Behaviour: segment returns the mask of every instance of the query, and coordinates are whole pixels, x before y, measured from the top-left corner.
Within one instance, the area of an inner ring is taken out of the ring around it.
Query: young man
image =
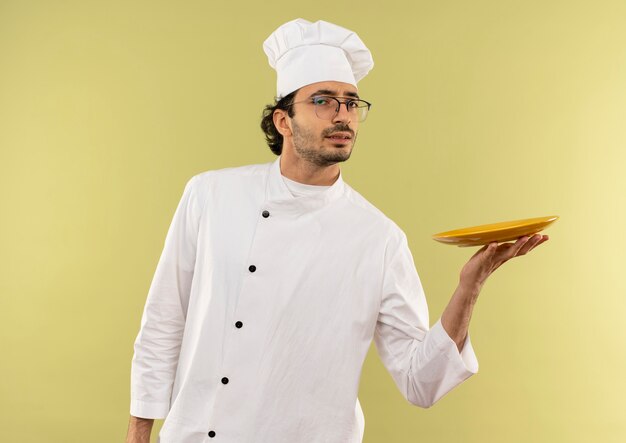
[[[233,443],[361,443],[365,423],[357,396],[362,366],[372,339],[387,370],[406,399],[415,406],[428,407],[479,369],[467,332],[473,307],[486,278],[505,261],[528,252],[548,236],[523,237],[514,243],[492,244],[481,248],[462,269],[459,284],[441,318],[430,329],[427,303],[403,230],[343,181],[339,163],[349,159],[360,125],[371,105],[358,97],[357,82],[374,66],[370,53],[355,33],[333,24],[296,19],[278,28],[263,44],[271,65],[277,70],[277,103],[266,108],[262,125],[269,145],[278,158],[270,163],[202,172],[189,179],[173,219],[150,290],[135,345],[131,377],[131,417],[127,442],[148,442],[154,418],[166,418],[158,440],[162,443],[222,442]]]

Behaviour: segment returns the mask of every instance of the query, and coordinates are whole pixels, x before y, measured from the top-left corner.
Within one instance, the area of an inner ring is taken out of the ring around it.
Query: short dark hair
[[[294,118],[295,112],[292,105],[298,89],[282,98],[276,99],[273,105],[271,104],[266,105],[262,113],[262,119],[260,125],[265,135],[265,138],[268,145],[273,153],[278,156],[282,153],[283,137],[278,131],[274,125],[273,116],[275,110],[279,109],[287,111],[289,117]]]

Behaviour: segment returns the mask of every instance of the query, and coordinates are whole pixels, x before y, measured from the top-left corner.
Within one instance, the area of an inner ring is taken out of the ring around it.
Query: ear
[[[273,121],[276,128],[279,133],[284,137],[291,136],[292,134],[291,125],[291,121],[286,110],[276,109],[273,114]]]

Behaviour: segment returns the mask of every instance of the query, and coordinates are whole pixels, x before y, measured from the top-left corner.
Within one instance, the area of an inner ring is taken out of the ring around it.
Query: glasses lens
[[[337,109],[338,101],[332,97],[319,96],[313,98],[313,103],[315,107],[315,111],[318,118],[326,120],[332,120],[336,114]]]
[[[361,122],[365,120],[367,116],[369,110],[369,106],[367,102],[361,100],[357,100],[356,102],[355,100],[356,106],[356,113],[357,111],[359,121]]]
[[[369,108],[368,103],[362,100],[351,100],[349,102],[341,102],[337,99],[333,97],[321,96],[313,97],[313,103],[315,107],[315,111],[318,118],[326,120],[330,120],[334,119],[338,112],[339,108],[338,106],[346,106],[348,112],[360,121],[364,121],[367,116]]]

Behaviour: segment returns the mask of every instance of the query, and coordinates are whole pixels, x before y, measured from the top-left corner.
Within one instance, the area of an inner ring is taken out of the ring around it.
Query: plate
[[[514,240],[526,235],[530,236],[543,230],[556,221],[560,217],[556,216],[547,216],[495,223],[477,226],[448,231],[433,235],[433,239],[446,244],[455,245],[462,247],[485,245],[494,241],[503,242]]]

